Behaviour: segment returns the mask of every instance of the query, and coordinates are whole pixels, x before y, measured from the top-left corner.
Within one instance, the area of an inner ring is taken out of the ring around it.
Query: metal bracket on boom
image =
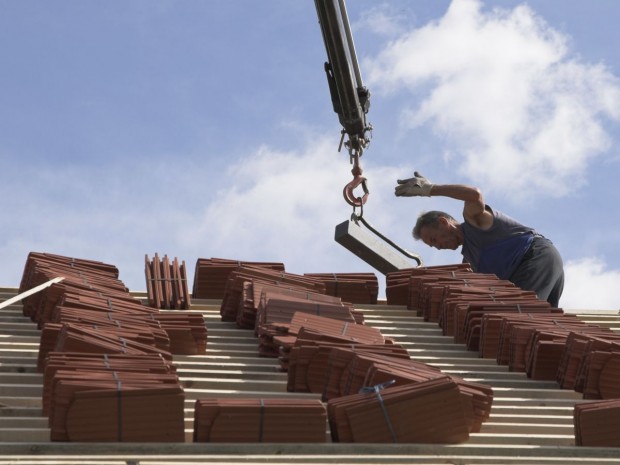
[[[351,32],[344,0],[315,0],[315,4],[327,53],[328,61],[324,65],[334,111],[338,114],[340,123],[349,137],[347,143],[350,150],[361,150],[369,143],[365,133],[371,129],[366,120],[366,114],[370,106],[370,92],[363,85]]]

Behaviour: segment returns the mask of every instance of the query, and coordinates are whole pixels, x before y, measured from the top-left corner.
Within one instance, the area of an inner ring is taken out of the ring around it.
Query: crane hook
[[[351,171],[353,175],[353,180],[346,184],[343,190],[343,195],[347,203],[355,208],[356,207],[360,207],[366,203],[369,193],[369,191],[366,182],[366,178],[362,176],[362,169],[359,160],[360,155],[359,150],[354,150],[351,156],[353,167]],[[359,186],[361,186],[364,193],[363,197],[357,197],[352,191]]]

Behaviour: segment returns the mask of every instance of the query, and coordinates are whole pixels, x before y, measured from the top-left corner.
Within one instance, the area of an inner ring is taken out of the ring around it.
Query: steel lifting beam
[[[337,225],[335,229],[335,241],[339,243],[375,269],[384,274],[403,269],[418,267],[421,263],[421,260],[414,264],[407,260],[395,250],[362,227],[351,219]]]

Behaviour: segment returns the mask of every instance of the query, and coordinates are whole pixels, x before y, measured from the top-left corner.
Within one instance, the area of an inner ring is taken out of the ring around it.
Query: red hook
[[[343,195],[347,203],[354,207],[360,207],[366,203],[369,193],[366,183],[366,178],[362,176],[362,169],[357,162],[352,170],[352,173],[354,176],[353,180],[346,185],[343,190]],[[363,197],[356,197],[352,190],[361,185],[364,193]]]

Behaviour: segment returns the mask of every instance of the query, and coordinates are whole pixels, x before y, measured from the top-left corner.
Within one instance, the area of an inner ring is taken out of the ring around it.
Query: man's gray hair
[[[424,212],[420,214],[412,231],[412,234],[415,240],[421,240],[420,235],[422,227],[427,227],[436,228],[439,224],[439,218],[444,217],[451,221],[456,222],[456,220],[449,214],[442,211],[430,211],[428,212]]]

